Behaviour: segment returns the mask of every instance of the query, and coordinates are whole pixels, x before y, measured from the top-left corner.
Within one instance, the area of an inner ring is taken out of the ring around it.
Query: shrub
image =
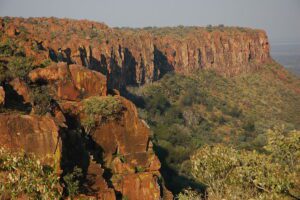
[[[30,95],[34,108],[34,112],[39,115],[43,115],[50,111],[51,101],[52,98],[51,97],[49,94],[49,92],[47,86],[37,86],[33,87]]]
[[[9,46],[11,45],[9,45],[5,43],[6,44],[1,43],[0,46],[0,55],[7,56],[12,56],[13,54],[13,49]]]
[[[217,145],[212,147],[206,146],[200,149],[191,157],[192,169],[192,174],[194,178],[201,182],[205,183],[208,187],[208,191],[209,199],[219,199],[223,198],[228,199],[289,199],[300,195],[299,181],[300,159],[300,132],[292,131],[284,137],[282,132],[268,130],[268,143],[266,147],[270,154],[260,154],[254,151],[238,151],[232,148],[221,145]]]
[[[82,169],[75,167],[71,173],[66,174],[63,178],[64,182],[65,182],[66,186],[67,195],[72,199],[79,193],[80,179],[81,177],[82,179]]]
[[[9,75],[8,76],[6,65],[5,67],[4,63],[0,62],[0,83],[3,82],[8,79]]]
[[[29,199],[39,199],[43,200],[54,199],[61,199],[61,192],[59,184],[59,178],[51,167],[42,165],[33,155],[28,155],[22,152],[16,153],[0,148],[0,199],[18,199],[18,197],[25,196]]]
[[[13,57],[8,64],[7,67],[8,68],[10,77],[15,78],[19,77],[19,78],[23,80],[27,80],[27,76],[29,72],[35,68],[32,63],[32,59],[24,57]]]
[[[123,108],[122,104],[119,99],[116,98],[112,96],[107,96],[105,97],[92,97],[88,99],[84,100],[83,105],[85,114],[87,115],[85,119],[83,120],[82,124],[84,127],[87,133],[88,133],[99,123],[105,120],[109,120],[116,119],[119,115]]]
[[[194,191],[190,189],[187,189],[185,190],[179,194],[177,196],[175,199],[180,200],[201,200],[204,198],[201,198],[201,195]]]

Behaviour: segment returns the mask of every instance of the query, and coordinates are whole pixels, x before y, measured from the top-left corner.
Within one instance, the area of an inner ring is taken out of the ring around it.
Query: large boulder
[[[75,86],[81,93],[85,98],[92,96],[106,96],[107,92],[106,77],[102,74],[98,72],[90,70],[85,67],[78,65],[72,64],[69,68],[71,73],[72,79],[73,82]]]
[[[5,100],[5,92],[3,88],[3,87],[0,86],[0,108],[3,104],[4,106]]]
[[[145,172],[141,172],[141,173],[132,174],[118,175],[113,176],[112,180],[114,186],[117,191],[121,192],[124,199],[137,200],[143,199],[144,200],[160,200],[161,198],[161,186],[159,183],[159,173],[156,174],[152,173]]]
[[[59,167],[60,154],[61,150],[61,143],[59,139],[59,128],[56,124],[54,120],[51,116],[36,116],[16,114],[0,114],[0,143],[1,147],[8,148],[13,151],[17,151],[22,150],[28,153],[32,153],[36,155],[41,161],[52,166]]]
[[[95,71],[92,71],[82,66],[78,65],[73,65],[69,66],[65,63],[61,62],[57,64],[53,64],[48,67],[44,68],[39,68],[34,70],[29,73],[29,77],[32,82],[45,82],[50,84],[52,88],[55,92],[56,98],[62,100],[79,101],[84,98],[96,95],[101,96],[105,96],[107,92],[106,77],[100,73]]]
[[[119,154],[125,155],[135,153],[139,153],[146,152],[149,140],[149,135],[150,133],[148,128],[144,122],[138,118],[138,114],[136,108],[134,104],[128,100],[120,96],[115,96],[115,98],[119,99],[125,109],[117,120],[110,120],[105,123],[100,124],[91,135],[95,142],[99,144],[103,148],[106,155],[112,154],[118,151]]]

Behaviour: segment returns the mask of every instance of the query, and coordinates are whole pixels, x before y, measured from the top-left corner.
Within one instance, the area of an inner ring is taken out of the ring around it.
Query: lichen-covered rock
[[[56,124],[53,118],[49,116],[36,116],[16,114],[0,114],[0,145],[5,148],[8,148],[15,151],[23,150],[28,153],[33,153],[40,159],[44,162],[53,166],[59,167],[60,154],[61,150],[61,143],[59,140],[59,128]]]
[[[0,86],[0,107],[4,105],[5,101],[5,92],[2,86]]]

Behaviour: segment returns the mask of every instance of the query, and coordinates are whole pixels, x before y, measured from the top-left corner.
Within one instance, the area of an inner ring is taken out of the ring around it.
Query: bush
[[[146,109],[152,114],[156,114],[156,113],[160,114],[164,113],[169,106],[170,105],[168,101],[164,96],[160,94],[156,94],[156,95],[149,97],[146,104]]]
[[[5,56],[12,56],[13,54],[13,50],[10,45],[5,43],[6,44],[1,43],[0,46],[0,55]]]
[[[123,106],[120,100],[112,96],[107,96],[105,97],[92,97],[88,99],[84,100],[83,105],[85,114],[87,115],[85,119],[83,120],[82,124],[84,127],[87,133],[89,133],[97,124],[102,122],[106,120],[112,120],[117,118],[122,110],[123,110]]]
[[[39,115],[43,115],[50,111],[51,101],[52,98],[51,97],[49,94],[49,92],[47,86],[36,86],[34,87],[33,87],[30,95],[32,103],[34,107],[34,112]]]
[[[33,155],[27,155],[24,153],[13,153],[0,147],[0,199],[18,199],[18,197],[27,197],[29,199],[39,199],[43,200],[54,199],[60,199],[62,194],[59,184],[59,178],[56,174],[51,167],[42,165]]]
[[[0,83],[3,82],[8,79],[8,76],[7,69],[4,64],[5,63],[1,63],[0,61]]]
[[[29,72],[33,70],[35,68],[32,63],[32,59],[31,59],[24,57],[13,57],[10,61],[7,66],[7,68],[9,71],[9,76],[12,78],[17,78],[17,77],[23,80],[27,80],[27,76]]]
[[[80,181],[79,181],[82,177],[82,169],[75,167],[71,173],[66,174],[63,178],[64,182],[65,182],[66,186],[67,195],[72,199],[77,195],[79,194],[79,191]]]
[[[194,178],[208,186],[208,193],[209,199],[250,199],[291,199],[300,195],[299,179],[300,161],[300,132],[293,131],[283,137],[283,133],[278,130],[274,131],[268,130],[268,145],[265,147],[269,154],[260,154],[254,151],[238,151],[232,148],[221,145],[211,146],[213,147],[206,146],[200,149],[191,157],[190,161],[192,165],[192,174]]]
[[[201,198],[201,195],[194,191],[190,189],[187,189],[185,190],[178,195],[175,199],[180,200],[201,200],[204,198]]]

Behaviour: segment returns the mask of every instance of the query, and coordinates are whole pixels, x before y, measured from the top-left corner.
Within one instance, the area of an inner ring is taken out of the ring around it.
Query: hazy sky
[[[84,0],[0,0],[0,16],[20,16],[24,17],[47,16],[63,17],[81,19],[90,19],[104,22],[111,26],[128,26],[133,27],[156,26],[195,25],[205,26],[208,24],[216,25],[221,24],[237,26],[244,26],[265,29],[272,43],[283,41],[300,43],[300,0],[180,0]]]

